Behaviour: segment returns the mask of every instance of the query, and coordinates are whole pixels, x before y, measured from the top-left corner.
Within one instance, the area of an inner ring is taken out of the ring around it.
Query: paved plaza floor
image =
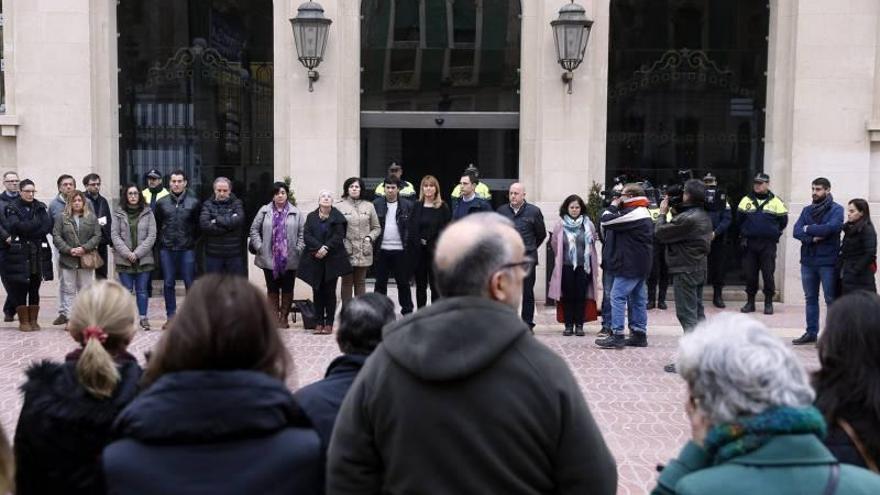
[[[542,306],[538,308],[537,337],[566,360],[577,378],[592,411],[617,461],[620,494],[645,493],[653,487],[657,476],[656,466],[674,457],[690,435],[684,411],[685,386],[677,375],[665,373],[662,368],[672,357],[681,331],[674,316],[674,308],[671,303],[668,311],[653,310],[649,312],[649,347],[641,349],[600,350],[593,343],[598,327],[595,323],[588,325],[588,337],[562,337],[560,325],[555,323],[555,309]],[[24,369],[33,361],[43,359],[59,360],[76,345],[61,328],[50,326],[57,312],[57,284],[46,284],[42,291],[41,331],[30,333],[16,332],[17,322],[0,324],[0,421],[9,437],[13,434],[21,404],[18,387],[22,382]],[[321,378],[327,365],[339,353],[333,336],[310,335],[299,323],[281,332],[296,364],[296,374],[290,377],[289,384],[294,389]],[[755,314],[781,338],[789,339],[800,335],[803,327],[804,306],[776,304],[776,315]],[[153,346],[162,332],[158,330],[147,332],[139,331],[130,350],[142,360],[144,352]],[[160,296],[150,300],[149,314],[154,328],[159,329],[164,319],[164,307]],[[810,370],[817,367],[816,350],[812,345],[794,349]],[[740,303],[730,303],[728,310],[738,310]],[[710,306],[706,309],[710,317],[718,311]],[[502,409],[491,414],[505,414]]]

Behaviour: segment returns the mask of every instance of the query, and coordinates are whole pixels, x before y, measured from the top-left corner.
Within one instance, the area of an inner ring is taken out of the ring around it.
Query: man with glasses
[[[76,181],[70,174],[61,174],[56,181],[58,192],[57,196],[50,202],[48,207],[51,220],[53,225],[63,213],[67,203],[67,198],[70,193],[76,189]],[[59,313],[52,324],[56,326],[65,325],[68,321],[67,314],[69,314],[73,301],[73,297],[61,290],[61,284],[59,284]],[[60,256],[53,242],[50,242],[52,257],[56,264],[55,269],[55,273],[61,273],[61,269],[58,263]]]
[[[101,180],[100,176],[94,173],[90,173],[83,178],[83,183],[86,187],[85,196],[89,201],[93,211],[97,218],[102,231],[102,238],[97,250],[104,263],[101,267],[95,270],[96,279],[107,279],[108,255],[108,247],[111,243],[110,233],[111,231],[111,211],[107,199],[100,194]]]
[[[328,453],[327,488],[328,495],[356,493],[579,493],[612,494],[617,490],[617,468],[572,374],[563,359],[533,337],[517,312],[522,296],[522,283],[534,267],[512,222],[495,213],[477,213],[452,224],[440,235],[435,254],[436,282],[442,298],[409,317],[385,327],[382,340],[348,392],[337,418]],[[444,469],[428,469],[413,477],[412,466],[436,466],[439,460],[446,462]],[[480,455],[450,456],[450,452],[476,453]]]
[[[7,205],[19,198],[19,178],[16,172],[8,171],[3,176],[3,180],[5,189],[0,195],[0,267],[4,266],[6,262],[6,257],[11,241],[11,236],[8,230],[4,213]],[[7,295],[3,308],[4,322],[10,322],[14,321],[15,309],[14,303],[10,295],[10,291],[6,281],[6,277],[0,277],[4,290]]]
[[[516,182],[509,187],[509,203],[500,207],[497,212],[512,221],[525,246],[527,256],[533,259],[538,260],[538,249],[547,237],[547,231],[541,209],[526,201],[526,191],[523,184]],[[534,296],[534,287],[536,280],[534,269],[532,273],[523,281],[523,290],[521,316],[531,329],[535,327],[534,318],[535,301]]]

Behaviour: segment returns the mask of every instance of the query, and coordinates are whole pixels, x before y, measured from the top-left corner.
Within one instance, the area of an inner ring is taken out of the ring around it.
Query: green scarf
[[[776,436],[790,434],[814,434],[823,439],[826,433],[826,424],[820,412],[813,405],[800,408],[784,407],[769,409],[757,415],[741,418],[736,421],[715,426],[708,432],[704,444],[705,449],[716,465],[758,449]]]

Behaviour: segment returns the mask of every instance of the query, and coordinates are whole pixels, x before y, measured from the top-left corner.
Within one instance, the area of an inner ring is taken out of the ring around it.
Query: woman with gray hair
[[[812,404],[814,396],[806,371],[796,356],[760,322],[744,315],[722,314],[698,327],[680,340],[677,368],[688,385],[688,396],[685,408],[691,425],[692,438],[679,454],[661,473],[653,494],[715,494],[765,493],[818,494],[880,493],[880,477],[860,468],[840,464],[821,442],[827,430],[822,414]]]

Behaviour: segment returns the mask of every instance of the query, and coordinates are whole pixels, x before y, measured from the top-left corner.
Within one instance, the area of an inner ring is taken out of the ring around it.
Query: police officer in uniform
[[[755,299],[758,288],[758,275],[760,270],[763,280],[763,290],[765,297],[764,314],[774,314],[772,300],[775,293],[774,273],[778,240],[788,223],[788,211],[783,201],[772,193],[769,188],[770,176],[764,173],[758,173],[753,180],[753,191],[742,198],[737,209],[740,226],[741,246],[744,250],[743,259],[743,267],[746,283],[747,302],[741,309],[741,313],[755,312]]]
[[[712,221],[713,231],[711,249],[708,259],[708,281],[713,287],[713,305],[718,308],[725,308],[722,293],[724,285],[724,241],[725,235],[731,223],[732,215],[726,192],[718,187],[716,177],[708,172],[703,178],[703,182],[706,186],[706,194],[705,207]]]

